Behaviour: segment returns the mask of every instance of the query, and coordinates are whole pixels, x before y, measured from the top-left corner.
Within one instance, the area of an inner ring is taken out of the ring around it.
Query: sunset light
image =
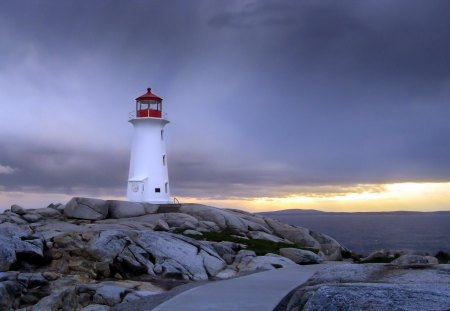
[[[377,184],[360,184],[352,186],[339,187],[335,186],[336,192],[322,192],[322,187],[317,186],[317,192],[303,192],[300,194],[293,194],[277,197],[261,197],[242,199],[237,198],[220,200],[206,199],[182,198],[187,201],[198,202],[205,202],[231,208],[243,208],[253,211],[263,211],[289,209],[315,209],[324,211],[355,212],[411,210],[412,211],[427,211],[450,210],[450,182],[432,183],[410,183],[398,183],[375,185]],[[334,187],[327,187],[330,191]],[[343,192],[347,188],[348,192]]]

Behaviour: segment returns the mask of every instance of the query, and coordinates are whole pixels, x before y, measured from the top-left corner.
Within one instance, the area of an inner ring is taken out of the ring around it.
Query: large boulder
[[[65,216],[72,218],[91,220],[98,220],[105,219],[108,215],[108,204],[104,200],[78,197],[73,197],[66,205],[64,211]]]
[[[211,221],[199,221],[199,228],[197,228],[198,230],[209,231],[219,231],[221,230],[219,226],[215,223]]]
[[[263,217],[259,215],[250,213],[245,211],[234,209],[228,209],[226,210],[245,221],[248,226],[249,230],[256,231],[263,231],[268,233],[272,233],[272,229],[268,226]]]
[[[320,255],[326,260],[333,261],[337,261],[342,260],[342,250],[348,250],[344,247],[334,239],[327,235],[316,231],[309,231],[309,233],[314,239],[320,243]]]
[[[41,215],[33,212],[29,213],[22,215],[22,218],[26,220],[27,222],[32,223],[38,222],[42,220],[44,218]]]
[[[82,231],[86,231],[86,229],[80,226],[63,221],[53,220],[41,223],[37,223],[34,229],[34,235],[40,237],[45,240],[50,240],[56,236],[61,235],[68,233]]]
[[[360,261],[364,263],[365,262],[375,262],[383,260],[385,260],[391,256],[390,252],[387,251],[383,249],[379,250],[374,251],[367,256],[361,259]],[[394,259],[393,256],[392,259]]]
[[[316,291],[312,295],[301,310],[309,311],[342,310],[368,310],[389,311],[394,310],[398,311],[417,310],[446,310],[450,309],[450,285],[438,284],[434,284],[430,288],[430,284],[388,284],[362,283],[360,284],[355,284],[323,285]],[[287,310],[298,310],[292,308]]]
[[[10,222],[15,224],[22,225],[27,224],[27,221],[23,219],[16,214],[9,211],[5,211],[1,218],[0,217],[0,222]]]
[[[111,285],[103,285],[105,286],[100,286],[96,291],[95,295],[93,297],[93,302],[96,304],[101,304],[111,306],[113,306],[121,302],[123,297],[131,290],[122,287]]]
[[[22,215],[26,213],[26,210],[22,207],[18,205],[14,204],[12,205],[11,206],[11,212],[16,213],[14,214]]]
[[[294,262],[298,264],[318,264],[323,262],[323,259],[319,256],[311,251],[307,250],[297,249],[299,248],[281,248],[280,251],[280,255],[285,257],[288,258]]]
[[[214,248],[214,249],[222,258],[226,255],[235,255],[237,251],[240,248],[238,244],[233,242],[227,241],[216,242],[212,241],[206,241],[202,242],[205,243]]]
[[[265,270],[270,270],[280,268],[284,268],[289,267],[296,266],[296,263],[285,257],[274,254],[269,253],[264,256],[255,256],[254,252],[244,251],[240,251],[236,257],[235,263],[233,264],[239,272],[251,272]]]
[[[109,208],[109,218],[125,218],[141,216],[146,214],[146,211],[144,205],[140,203],[134,202],[114,200],[110,200],[106,201]]]
[[[227,229],[234,230],[240,232],[248,232],[248,227],[245,221],[230,211],[209,206],[198,204],[183,204],[180,208],[180,212],[188,214],[200,220],[207,221],[211,221],[217,224],[222,230]]]
[[[144,207],[146,214],[153,214],[158,213],[159,204],[146,203],[142,203],[142,204]]]
[[[249,231],[248,236],[252,239],[258,239],[265,240],[277,243],[282,242],[286,242],[286,240],[268,233],[259,231]]]
[[[190,229],[197,229],[199,226],[199,221],[194,217],[190,215],[182,213],[165,213],[163,218],[166,223],[172,228],[183,229],[185,230]]]
[[[432,256],[425,256],[426,260],[427,258],[428,264],[433,265],[439,264],[439,260],[436,257]]]
[[[65,205],[61,204],[62,203],[58,203],[56,204],[52,203],[47,206],[49,208],[50,208],[54,209],[61,213],[65,212],[64,211]]]
[[[131,243],[131,241],[128,236],[124,233],[120,231],[109,230],[107,231],[100,232],[97,238],[94,238],[88,248],[88,252],[96,259],[99,261],[106,260],[111,260],[115,258],[124,250],[125,246]]]
[[[8,271],[13,264],[20,260],[26,261],[32,264],[39,263],[43,260],[43,242],[41,239],[31,236],[30,232],[14,224],[8,223],[2,223],[0,226],[0,271]]]
[[[249,230],[254,231],[263,232],[269,234],[273,233],[273,231],[269,229],[267,225],[262,225],[261,223],[248,220],[244,218],[243,220],[246,224]]]
[[[337,265],[326,265],[315,273],[309,280],[293,292],[287,305],[286,311],[311,310],[403,310],[449,310],[449,298],[450,288],[449,277],[450,265],[440,265],[419,269],[413,269],[409,266],[393,266],[380,263],[358,264],[345,263]],[[425,302],[419,302],[423,298],[429,305],[425,306]]]
[[[427,256],[415,255],[403,255],[398,258],[392,261],[391,264],[396,265],[402,266],[415,265],[424,265],[433,264],[436,262],[435,261],[431,259],[430,262]]]
[[[275,233],[283,238],[288,240],[296,244],[301,247],[308,247],[320,249],[320,243],[309,234],[309,230],[305,228],[300,227],[296,227],[286,224],[280,222],[269,218],[265,218],[266,222]]]
[[[170,229],[170,228],[167,222],[162,219],[159,219],[155,225],[154,228],[155,231],[169,231]]]
[[[195,280],[206,280],[209,276],[213,276],[226,266],[225,261],[210,247],[205,244],[187,237],[180,236],[164,232],[140,231],[135,239],[136,244],[149,253],[155,260],[155,267],[156,273],[168,274],[175,277],[177,274],[184,278]]]
[[[61,212],[53,208],[52,208],[46,207],[48,208],[41,208],[33,210],[33,213],[40,215],[43,217],[48,218],[57,218],[62,216]]]

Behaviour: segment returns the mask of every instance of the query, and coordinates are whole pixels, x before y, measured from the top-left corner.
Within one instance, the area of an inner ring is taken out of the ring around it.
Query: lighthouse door
[[[129,186],[128,192],[133,201],[142,201],[143,197],[144,190],[144,181],[140,181],[132,180],[134,181],[129,181],[129,183],[128,188]]]

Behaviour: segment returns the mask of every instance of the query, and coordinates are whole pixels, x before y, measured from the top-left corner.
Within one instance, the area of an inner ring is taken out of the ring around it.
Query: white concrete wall
[[[161,139],[161,131],[168,122],[167,120],[158,118],[136,118],[129,121],[134,125],[133,141],[131,149],[129,179],[127,190],[127,196],[128,200],[138,202],[166,203],[170,203],[170,187],[168,175],[167,155],[164,166],[162,157],[166,154],[165,139]],[[160,188],[160,192],[156,193],[154,188]],[[165,183],[168,183],[167,192],[165,190]],[[135,187],[138,191],[133,191]]]

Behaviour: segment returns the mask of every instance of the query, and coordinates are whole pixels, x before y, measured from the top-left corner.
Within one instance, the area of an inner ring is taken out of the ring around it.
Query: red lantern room
[[[136,99],[136,117],[139,118],[153,117],[154,118],[162,118],[162,98],[159,97],[151,92],[151,88],[147,88],[147,93],[137,98]]]

